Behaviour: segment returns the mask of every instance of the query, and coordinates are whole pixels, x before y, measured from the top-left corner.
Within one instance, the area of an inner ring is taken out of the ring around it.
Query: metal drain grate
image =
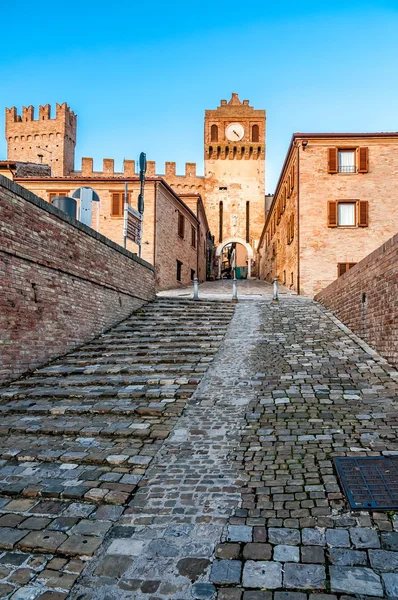
[[[359,458],[353,457],[334,458],[336,469],[351,508],[356,509],[394,509],[398,508],[398,457],[363,457]]]

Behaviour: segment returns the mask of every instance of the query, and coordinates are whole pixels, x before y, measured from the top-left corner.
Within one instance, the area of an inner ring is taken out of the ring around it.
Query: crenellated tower
[[[225,240],[243,241],[254,251],[265,221],[265,140],[266,118],[265,110],[257,110],[250,106],[248,100],[240,101],[237,93],[233,93],[229,102],[222,100],[220,106],[214,110],[206,110],[204,128],[205,172],[205,206],[210,228],[215,237],[216,245],[220,246]]]
[[[68,176],[74,169],[74,159],[76,140],[77,117],[74,112],[70,110],[66,103],[60,104],[56,103],[56,117],[51,119],[51,108],[49,104],[39,107],[38,119],[35,119],[34,106],[22,107],[22,116],[17,113],[16,107],[6,108],[6,125],[7,159],[22,162],[49,164],[53,176]]]

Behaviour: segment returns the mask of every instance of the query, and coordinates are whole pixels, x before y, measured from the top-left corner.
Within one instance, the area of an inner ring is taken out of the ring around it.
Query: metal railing
[[[354,173],[356,172],[355,165],[339,165],[338,168],[338,172],[341,173]]]

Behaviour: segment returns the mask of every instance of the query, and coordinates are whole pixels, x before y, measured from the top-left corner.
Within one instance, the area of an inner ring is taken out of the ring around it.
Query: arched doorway
[[[254,254],[252,247],[244,240],[240,238],[228,238],[219,244],[216,250],[216,256],[218,259],[218,278],[221,279],[230,269],[230,275],[233,276],[233,271],[235,268],[235,272],[244,273],[244,269],[247,269],[247,278],[251,278],[251,267]]]

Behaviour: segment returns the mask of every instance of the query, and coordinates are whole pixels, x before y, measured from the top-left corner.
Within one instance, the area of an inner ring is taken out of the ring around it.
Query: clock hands
[[[236,130],[233,130],[233,134],[234,133],[239,137],[238,131],[237,133]]]

